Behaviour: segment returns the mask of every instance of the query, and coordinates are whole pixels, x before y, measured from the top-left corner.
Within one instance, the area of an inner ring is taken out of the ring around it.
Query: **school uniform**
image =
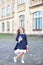
[[[16,38],[17,44],[14,49],[15,50],[15,54],[22,52],[26,53],[26,49],[28,44],[27,41],[26,34],[18,34]]]

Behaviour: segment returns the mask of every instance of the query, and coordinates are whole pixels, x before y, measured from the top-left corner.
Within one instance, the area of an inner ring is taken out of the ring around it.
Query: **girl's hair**
[[[18,29],[17,31],[17,35],[20,34],[20,30]]]
[[[23,30],[23,33],[25,33],[25,29],[22,27],[20,27],[17,31],[17,35],[20,34],[20,28],[24,29]]]

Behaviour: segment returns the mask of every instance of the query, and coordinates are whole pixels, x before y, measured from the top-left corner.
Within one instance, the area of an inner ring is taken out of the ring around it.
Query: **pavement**
[[[20,60],[21,58],[18,59],[17,63],[14,63],[13,59],[15,55],[16,56],[14,53],[14,50],[13,50],[16,44],[15,40],[13,39],[0,39],[0,65],[39,65],[43,65],[43,41],[30,41],[30,43],[28,39],[28,46],[29,52],[25,54],[25,62],[26,63],[22,64]]]

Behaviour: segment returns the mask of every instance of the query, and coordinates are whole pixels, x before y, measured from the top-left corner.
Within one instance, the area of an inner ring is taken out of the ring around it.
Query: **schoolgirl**
[[[15,56],[14,58],[14,62],[17,62],[17,59],[21,56],[22,57],[21,62],[21,63],[25,63],[24,59],[24,55],[27,51],[28,53],[28,46],[27,39],[24,28],[22,27],[20,27],[17,32],[17,34],[16,38],[17,44],[14,49],[16,55],[17,54],[16,58]]]

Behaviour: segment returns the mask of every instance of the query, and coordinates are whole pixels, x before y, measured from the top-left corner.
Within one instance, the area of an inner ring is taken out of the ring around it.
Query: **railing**
[[[43,0],[31,0],[30,3],[30,7],[38,5],[43,4]]]

